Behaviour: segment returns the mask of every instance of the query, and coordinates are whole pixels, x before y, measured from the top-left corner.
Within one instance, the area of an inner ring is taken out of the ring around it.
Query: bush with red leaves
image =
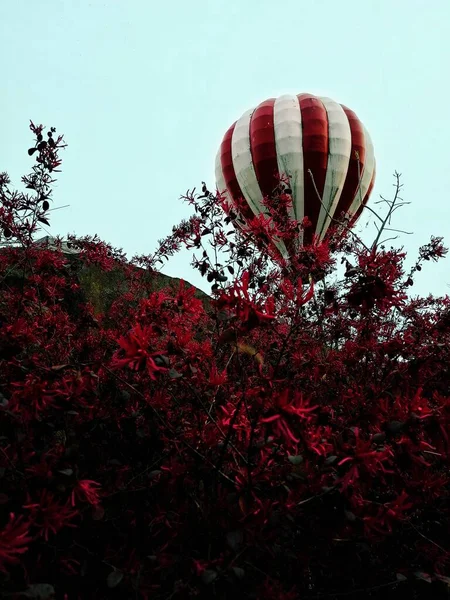
[[[450,580],[449,524],[450,298],[413,298],[406,294],[423,262],[440,258],[446,253],[439,237],[423,247],[412,272],[404,273],[405,253],[375,242],[370,248],[340,224],[328,242],[300,250],[292,263],[271,261],[265,243],[274,234],[293,247],[299,226],[286,221],[289,193],[282,186],[267,204],[269,214],[248,223],[236,236],[227,230],[236,217],[230,210],[224,220],[219,196],[207,192],[185,195],[195,212],[192,218],[179,224],[153,255],[126,260],[122,254],[95,238],[75,239],[80,253],[72,256],[32,244],[32,235],[47,218],[52,177],[64,141],[51,130],[44,145],[43,128],[33,126],[37,162],[25,183],[34,196],[11,191],[5,174],[0,180],[0,227],[8,243],[0,253],[0,588],[4,597],[80,599],[97,598],[184,599],[193,598],[306,599],[331,598],[446,597]],[[194,248],[193,264],[212,285],[212,298],[202,302],[183,281],[177,291],[155,288],[156,266],[183,247]],[[105,271],[118,268],[129,286],[105,312],[96,312],[83,295],[77,273],[80,266],[93,264]],[[336,278],[338,258],[348,266],[343,279]]]

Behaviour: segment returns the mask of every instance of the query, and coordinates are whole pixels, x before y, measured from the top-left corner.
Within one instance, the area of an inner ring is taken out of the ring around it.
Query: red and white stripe
[[[291,212],[292,218],[301,221],[306,215],[314,226],[305,232],[305,239],[300,239],[299,244],[311,243],[314,233],[320,241],[324,238],[332,218],[346,212],[356,221],[372,190],[375,176],[375,161],[373,147],[369,134],[354,112],[328,98],[314,96],[309,94],[283,96],[263,102],[256,109],[248,111],[226,132],[216,158],[216,180],[218,192],[223,193],[232,206],[240,205],[239,216],[243,222],[264,211],[263,198],[271,195],[280,176],[288,176],[291,185],[293,201]],[[275,244],[282,255],[287,256],[288,252],[282,242],[275,240]]]

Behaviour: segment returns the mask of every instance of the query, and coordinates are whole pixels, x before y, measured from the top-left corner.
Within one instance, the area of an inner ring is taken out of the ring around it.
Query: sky
[[[16,0],[0,2],[0,65],[3,85],[0,100],[0,171],[6,171],[20,189],[20,177],[30,171],[32,162],[26,151],[32,140],[28,125],[30,119],[63,133],[68,144],[54,193],[54,207],[70,206],[51,213],[50,235],[95,235],[121,249],[128,255],[153,253],[159,240],[170,233],[172,225],[189,216],[191,209],[180,201],[180,195],[206,181],[210,188],[215,188],[214,160],[225,131],[239,116],[265,99],[286,93],[326,95],[354,110],[369,131],[374,144],[377,163],[377,180],[370,200],[373,208],[380,195],[392,197],[395,170],[402,174],[404,200],[412,203],[398,211],[394,226],[412,233],[393,242],[407,251],[411,265],[420,246],[428,242],[431,235],[442,236],[450,246],[450,113],[447,103],[450,96],[450,8],[450,0],[198,0],[185,1],[127,0]],[[450,294],[450,257],[436,264],[427,264],[416,280],[413,294]],[[209,286],[190,266],[191,254],[186,251],[169,261],[162,272],[182,278],[207,291]],[[362,218],[357,229],[368,243],[376,237],[370,218],[368,228]]]

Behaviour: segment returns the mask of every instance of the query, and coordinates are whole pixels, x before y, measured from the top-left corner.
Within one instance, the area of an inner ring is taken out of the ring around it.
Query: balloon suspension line
[[[366,244],[362,241],[358,235],[354,233],[350,227],[349,228],[348,222],[340,221],[330,214],[321,197],[316,185],[312,171],[308,168],[308,172],[311,178],[312,182],[316,195],[329,218],[339,226],[350,233],[359,243],[363,245],[366,250],[369,251],[369,249]],[[358,168],[359,181],[358,185],[359,189],[359,193],[361,194],[361,187],[360,189],[361,180],[360,169]],[[359,156],[358,158],[358,167],[359,165]]]

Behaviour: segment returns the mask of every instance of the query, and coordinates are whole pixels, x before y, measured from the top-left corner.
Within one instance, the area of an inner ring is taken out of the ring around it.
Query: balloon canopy
[[[262,199],[272,197],[280,179],[288,181],[292,196],[292,205],[289,217],[301,222],[307,216],[312,225],[299,233],[297,247],[321,241],[325,238],[333,219],[340,220],[343,211],[349,216],[351,225],[356,222],[371,193],[375,177],[375,160],[372,142],[367,130],[352,110],[328,98],[305,94],[298,94],[269,99],[248,111],[227,130],[216,157],[216,185],[229,207],[235,211],[242,226],[256,215],[267,212]],[[285,258],[290,254],[282,240],[271,240]]]

